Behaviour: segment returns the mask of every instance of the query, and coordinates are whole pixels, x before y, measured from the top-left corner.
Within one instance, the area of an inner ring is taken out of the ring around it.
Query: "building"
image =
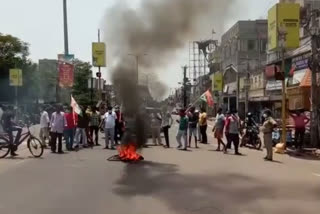
[[[294,49],[286,50],[285,55],[285,68],[287,89],[286,91],[287,95],[288,109],[293,110],[301,109],[310,110],[311,105],[310,101],[311,79],[311,71],[309,67],[309,61],[312,54],[311,43],[311,38],[307,30],[307,26],[302,28],[307,17],[313,9],[320,9],[320,0],[294,0],[292,1],[279,1],[282,3],[298,3],[301,5],[300,22],[300,46]],[[271,97],[276,97],[275,101],[271,107],[276,117],[280,117],[281,113],[281,109],[282,81],[275,80],[276,78],[277,71],[279,71],[281,66],[281,55],[278,50],[268,51],[267,58],[267,66],[265,71],[267,79],[266,91],[270,94]]]
[[[265,98],[265,92],[264,88],[265,84],[264,78],[262,74],[266,60],[267,36],[268,25],[267,24],[267,20],[255,20],[253,21],[249,20],[247,21],[239,21],[233,26],[222,36],[221,43],[221,69],[224,73],[224,87],[222,93],[224,107],[225,105],[228,110],[238,109],[240,117],[244,117],[245,113],[245,108],[246,98],[249,99],[249,106],[255,106],[255,109],[259,109],[264,107],[264,103],[267,98]],[[255,87],[245,88],[245,81],[248,86],[248,82],[254,83]],[[250,90],[248,97],[245,90]],[[252,102],[255,105],[251,105]]]

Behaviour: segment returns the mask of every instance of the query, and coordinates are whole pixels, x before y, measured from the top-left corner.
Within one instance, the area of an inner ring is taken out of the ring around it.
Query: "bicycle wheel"
[[[31,154],[36,158],[38,158],[42,156],[44,151],[44,148],[42,144],[39,139],[38,139],[34,137],[30,138],[29,137],[28,144],[28,148]]]
[[[3,137],[0,137],[0,159],[4,158],[9,154],[10,150],[10,145],[9,140]]]

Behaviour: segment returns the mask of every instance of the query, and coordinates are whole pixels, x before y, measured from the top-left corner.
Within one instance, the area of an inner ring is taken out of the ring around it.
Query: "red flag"
[[[289,73],[289,76],[292,77],[294,76],[295,68],[295,66],[292,66]]]
[[[214,107],[214,103],[212,95],[210,91],[208,90],[199,98],[204,101],[208,104],[209,107]]]

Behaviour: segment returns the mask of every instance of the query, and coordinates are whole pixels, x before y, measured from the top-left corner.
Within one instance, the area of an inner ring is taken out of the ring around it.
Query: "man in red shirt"
[[[292,119],[293,118],[295,125],[295,148],[301,150],[304,142],[305,127],[306,125],[310,120],[310,119],[306,117],[306,115],[302,112],[304,111],[297,111],[296,114],[291,114]]]
[[[64,135],[66,142],[66,147],[68,151],[72,151],[73,149],[74,134],[75,132],[77,116],[73,111],[71,107],[70,107],[67,112],[67,113],[64,114],[67,122],[67,125],[64,130]]]

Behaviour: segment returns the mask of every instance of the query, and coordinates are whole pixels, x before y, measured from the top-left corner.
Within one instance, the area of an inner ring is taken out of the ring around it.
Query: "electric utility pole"
[[[318,64],[319,62],[318,57],[319,57],[318,53],[319,31],[319,26],[317,26],[316,19],[318,15],[319,17],[319,11],[314,11],[314,14],[311,14],[311,30],[312,52],[312,74],[311,81],[312,79],[311,86],[311,104],[312,108],[311,123],[311,143],[316,146],[320,146],[319,141],[319,106],[320,108],[319,101],[319,88],[317,78],[317,73],[319,72],[319,68]]]
[[[187,80],[188,82],[187,75],[187,66],[184,66],[183,69],[183,99],[184,109],[187,109]]]

